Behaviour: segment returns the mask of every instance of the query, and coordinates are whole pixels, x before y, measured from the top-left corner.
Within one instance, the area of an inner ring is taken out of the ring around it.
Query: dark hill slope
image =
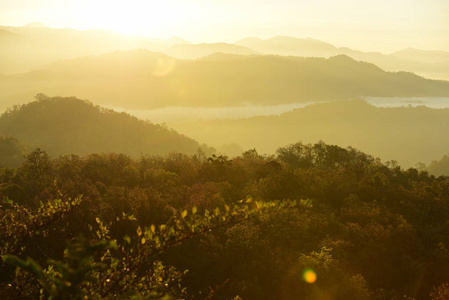
[[[0,167],[17,167],[24,162],[26,153],[30,150],[30,147],[15,138],[11,137],[6,137],[0,134]]]
[[[40,147],[48,152],[51,156],[73,153],[73,154],[84,155],[91,153],[110,152],[123,153],[134,156],[138,156],[142,154],[163,155],[174,151],[191,154],[196,153],[200,145],[193,140],[164,127],[140,120],[125,113],[118,113],[111,110],[104,109],[79,99],[58,97],[50,98],[38,94],[38,100],[9,110],[0,117],[0,134],[15,137],[27,143]]]

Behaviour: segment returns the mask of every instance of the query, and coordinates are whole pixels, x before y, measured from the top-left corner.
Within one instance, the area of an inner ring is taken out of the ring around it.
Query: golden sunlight
[[[100,1],[90,2],[86,8],[85,23],[84,27],[110,29],[128,35],[150,35],[155,36],[162,33],[173,31],[183,23],[185,16],[180,9],[180,4],[174,1],[142,1],[134,0],[123,2],[114,2],[102,0]]]

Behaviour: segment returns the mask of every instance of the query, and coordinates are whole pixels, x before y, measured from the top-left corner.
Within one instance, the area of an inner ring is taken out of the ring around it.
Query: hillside
[[[351,146],[362,150],[384,160],[395,160],[405,167],[415,166],[418,162],[428,163],[433,160],[439,159],[449,151],[449,142],[445,135],[449,130],[449,109],[433,109],[422,107],[377,108],[362,101],[344,101],[310,105],[278,116],[254,117],[246,119],[234,120],[198,121],[173,126],[174,128],[187,135],[216,147],[227,144],[236,143],[246,149],[254,147],[265,153],[273,153],[278,145],[291,143],[300,140],[306,143],[322,140],[326,142],[346,147]]]
[[[285,55],[315,57],[329,57],[339,55],[346,55],[356,60],[364,61],[375,64],[381,68],[388,71],[406,71],[416,73],[422,76],[438,79],[449,80],[449,52],[445,51],[427,50],[421,50],[410,48],[405,49],[389,54],[385,54],[378,52],[363,52],[358,50],[345,47],[337,47],[328,43],[310,38],[304,39],[294,37],[282,36],[279,36],[264,40],[256,38],[248,38],[234,42],[237,45],[249,47],[263,54]]]
[[[143,49],[127,51],[118,51],[104,55],[84,57],[52,64],[37,71],[15,76],[3,76],[0,80],[0,97],[3,105],[11,106],[39,93],[58,95],[76,95],[85,99],[94,99],[98,104],[137,109],[147,109],[174,106],[185,106],[220,107],[244,105],[273,105],[315,101],[357,98],[361,96],[386,97],[419,97],[434,96],[445,97],[449,96],[449,82],[428,80],[410,73],[400,72],[396,73],[386,72],[372,64],[356,61],[344,55],[328,58],[316,58],[265,56],[241,56],[234,59],[182,61]]]
[[[221,53],[243,55],[253,55],[259,53],[249,48],[231,44],[223,43],[217,43],[209,44],[203,43],[205,44],[192,44],[174,45],[163,50],[164,53],[173,57],[180,59],[196,59],[200,58],[216,53]]]
[[[435,175],[436,176],[449,176],[449,154],[447,154],[438,160],[435,160],[431,162],[427,168],[425,167],[423,168],[431,174]]]
[[[44,27],[18,27],[0,26],[0,43],[2,46],[0,49],[0,74],[13,74],[27,72],[40,68],[56,61],[70,59],[90,55],[98,55],[117,50],[125,50],[143,48],[155,51],[160,51],[172,45],[188,43],[185,40],[174,37],[167,40],[159,39],[151,39],[144,37],[129,37],[113,31],[107,30],[89,30],[81,31],[68,28],[60,29]],[[12,36],[17,37],[12,40]]]
[[[27,145],[16,139],[12,137],[6,137],[0,134],[0,167],[16,167],[23,163],[25,159],[25,154],[32,149]]]
[[[33,146],[42,148],[52,156],[70,154],[85,155],[91,153],[107,153],[111,152],[127,154],[136,157],[143,154],[160,155],[176,152],[191,154],[196,153],[201,146],[193,140],[161,126],[142,121],[125,113],[119,113],[101,108],[92,104],[76,98],[50,97],[38,95],[37,100],[21,106],[14,107],[0,116],[0,134],[17,138]],[[209,151],[208,147],[203,146],[205,152]]]
[[[396,52],[391,55],[395,56],[405,58],[412,60],[431,63],[449,62],[449,51],[423,50],[412,48],[407,48]]]
[[[278,36],[265,40],[252,37],[243,39],[235,42],[235,44],[253,49],[262,53],[289,56],[304,56],[327,57],[336,55],[336,47],[328,43],[310,38],[303,39],[285,36]]]

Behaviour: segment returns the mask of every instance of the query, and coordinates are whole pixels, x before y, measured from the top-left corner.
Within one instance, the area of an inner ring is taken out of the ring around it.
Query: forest
[[[449,300],[449,69],[447,1],[386,1],[269,1],[202,1],[198,0],[130,1],[45,0],[37,1],[6,1],[0,12],[0,148],[0,299],[254,300]]]
[[[206,156],[203,151],[189,155],[174,152],[165,156],[147,155],[135,158],[119,153],[61,156],[51,159],[44,150],[37,148],[27,153],[25,161],[16,168],[0,168],[1,223],[0,240],[2,258],[0,287],[1,299],[35,299],[39,298],[66,299],[348,299],[446,299],[449,295],[449,228],[447,219],[449,182],[447,177],[437,177],[412,168],[405,170],[393,162],[384,163],[353,148],[343,148],[323,143],[305,144],[298,142],[278,149],[275,155],[264,156],[251,149],[232,159],[225,156]]]

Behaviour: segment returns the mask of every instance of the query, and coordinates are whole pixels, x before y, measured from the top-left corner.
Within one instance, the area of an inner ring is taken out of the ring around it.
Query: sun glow
[[[84,9],[85,13],[83,26],[87,28],[99,28],[110,29],[128,35],[136,34],[143,35],[160,36],[165,34],[169,34],[179,28],[185,20],[186,15],[182,13],[182,6],[178,3],[174,1],[144,1],[132,0],[124,2],[120,1],[103,1],[89,2]]]

